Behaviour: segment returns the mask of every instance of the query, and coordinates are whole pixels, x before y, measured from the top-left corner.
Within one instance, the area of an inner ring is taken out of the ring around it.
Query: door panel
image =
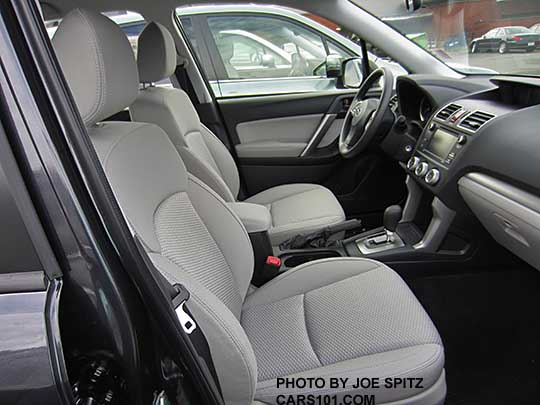
[[[237,153],[239,157],[275,157],[294,156],[298,157],[305,148],[308,142],[313,135],[323,116],[322,114],[309,114],[289,117],[280,117],[239,123],[236,127],[236,131],[240,142],[236,147]]]
[[[372,151],[352,160],[344,160],[338,152],[337,141],[346,112],[357,91],[337,88],[337,79],[326,77],[324,68],[317,67],[329,53],[343,52],[343,58],[354,56],[311,27],[283,17],[255,15],[248,13],[234,14],[194,15],[196,29],[190,36],[197,35],[198,55],[204,46],[216,76],[207,75],[221,119],[230,140],[231,151],[235,152],[244,187],[242,195],[247,197],[274,186],[293,183],[313,183],[325,185],[335,193],[349,216],[362,217],[374,211],[377,215],[388,205],[402,199],[402,189],[398,183],[404,184],[399,167],[390,164],[380,152]],[[384,191],[376,190],[384,180],[389,188]],[[397,182],[388,177],[395,169]],[[374,91],[367,96],[378,96],[380,92]]]

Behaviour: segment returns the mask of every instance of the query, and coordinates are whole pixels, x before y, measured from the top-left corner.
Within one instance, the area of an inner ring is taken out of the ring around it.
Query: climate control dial
[[[438,169],[432,168],[434,169],[429,170],[424,179],[427,184],[431,185],[435,185],[439,182],[440,178],[440,172]]]
[[[410,158],[407,163],[407,168],[412,171],[413,171],[416,169],[420,162],[420,158],[416,156],[414,156]]]
[[[428,163],[424,162],[420,162],[422,163],[419,163],[415,170],[415,172],[416,176],[420,177],[424,177],[428,172],[429,168]]]

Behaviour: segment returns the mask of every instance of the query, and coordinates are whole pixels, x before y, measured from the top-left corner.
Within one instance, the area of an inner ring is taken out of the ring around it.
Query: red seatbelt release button
[[[268,256],[266,260],[266,264],[271,266],[280,267],[281,265],[281,259],[278,257],[272,256]]]

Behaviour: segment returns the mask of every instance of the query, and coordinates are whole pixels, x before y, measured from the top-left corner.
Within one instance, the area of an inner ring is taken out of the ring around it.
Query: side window
[[[214,16],[208,17],[207,21],[224,69],[221,73],[219,79],[223,80],[232,79],[252,79],[298,77],[312,77],[320,74],[316,69],[325,61],[327,54],[323,38],[310,30],[294,23],[280,18],[262,16],[240,15],[236,16],[228,15],[226,16]]]

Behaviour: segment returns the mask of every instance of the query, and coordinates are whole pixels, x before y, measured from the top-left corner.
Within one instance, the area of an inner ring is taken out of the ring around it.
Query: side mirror
[[[344,87],[349,88],[359,88],[363,81],[363,66],[362,59],[358,58],[354,58],[346,61],[343,65],[343,83]]]
[[[275,68],[276,66],[275,59],[273,55],[269,54],[263,54],[261,58],[261,65],[264,67],[271,68]]]
[[[339,78],[343,76],[343,60],[339,55],[331,54],[327,56],[324,65],[325,65],[326,75],[329,78]]]
[[[408,11],[413,12],[417,10],[422,7],[422,0],[405,0],[405,6]]]

